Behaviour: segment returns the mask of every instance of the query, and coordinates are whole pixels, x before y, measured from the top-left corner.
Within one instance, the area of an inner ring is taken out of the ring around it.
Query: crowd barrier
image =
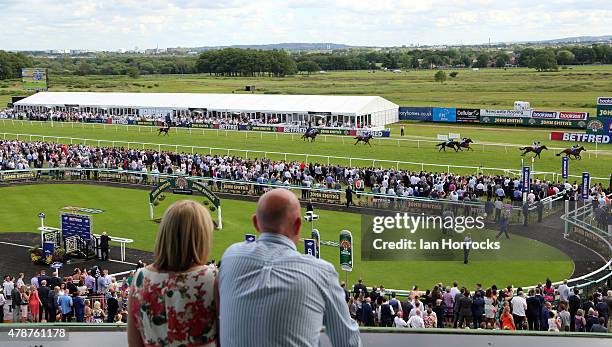
[[[521,169],[487,167],[483,166],[456,165],[405,161],[386,160],[382,159],[323,155],[315,154],[282,152],[199,146],[129,141],[95,139],[33,134],[7,133],[0,133],[3,140],[12,139],[31,142],[36,141],[76,144],[77,143],[99,146],[109,146],[113,147],[125,146],[129,149],[137,149],[172,150],[179,152],[195,154],[239,155],[247,159],[261,157],[266,158],[288,160],[299,160],[307,163],[312,162],[323,164],[343,164],[352,167],[393,167],[397,170],[401,169],[415,171],[429,171],[438,172],[443,170],[449,174],[453,169],[453,173],[474,174],[499,174],[517,177],[521,175]],[[561,179],[561,174],[556,172],[531,170],[532,177],[539,177],[545,180],[557,181]],[[591,180],[608,182],[609,178],[595,177],[591,176]],[[571,175],[567,177],[582,179],[581,175]]]
[[[437,329],[422,329],[372,328],[360,327],[360,334],[363,346],[404,346],[408,344],[415,347],[444,346],[494,346],[498,347],[539,346],[572,347],[581,346],[600,347],[609,346],[610,335],[605,333],[548,332],[526,331]],[[7,346],[15,347],[30,346],[41,343],[49,347],[62,347],[67,345],[96,347],[101,346],[122,346],[127,345],[127,326],[123,324],[108,323],[100,324],[54,323],[39,323],[35,324],[4,324],[1,331],[0,347]],[[10,330],[26,329],[25,333],[34,328],[45,329],[63,329],[67,334],[67,338],[55,340],[50,339],[40,340],[21,338],[9,339],[7,335]],[[323,328],[319,346],[324,347],[330,347],[332,345]]]

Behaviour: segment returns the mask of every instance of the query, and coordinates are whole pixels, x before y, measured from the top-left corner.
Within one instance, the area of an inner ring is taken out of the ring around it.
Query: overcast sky
[[[0,0],[0,49],[21,50],[66,49],[96,49],[190,47],[241,44],[260,44],[290,42],[329,42],[353,45],[394,46],[417,44],[463,44],[508,41],[540,40],[572,36],[612,34],[612,7],[609,0],[578,1],[568,0],[440,0],[436,1],[408,0],[174,0],[167,1],[155,0],[51,0],[47,1],[25,0]]]

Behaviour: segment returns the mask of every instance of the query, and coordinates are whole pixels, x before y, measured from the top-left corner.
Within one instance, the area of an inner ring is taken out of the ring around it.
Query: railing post
[[[569,220],[568,222],[569,214],[569,200],[565,200],[565,210],[564,229],[564,236],[566,239],[569,235]]]

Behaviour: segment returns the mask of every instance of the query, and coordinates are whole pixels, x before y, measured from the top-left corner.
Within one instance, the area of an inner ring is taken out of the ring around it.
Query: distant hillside
[[[602,36],[582,36],[562,38],[546,40],[536,41],[522,41],[518,43],[545,44],[554,44],[577,43],[600,42],[608,42],[612,41],[612,35],[604,35]]]
[[[209,46],[197,47],[191,48],[195,51],[200,51],[213,50],[225,48],[233,48],[252,49],[267,50],[278,49],[294,51],[328,50],[343,49],[354,47],[355,46],[344,45],[346,44],[324,43],[280,43],[276,44],[248,45],[213,46]]]

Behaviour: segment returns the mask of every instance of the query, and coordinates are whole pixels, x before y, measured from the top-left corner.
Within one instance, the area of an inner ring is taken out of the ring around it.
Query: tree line
[[[568,46],[556,48],[491,49],[457,48],[434,50],[407,48],[392,48],[376,50],[368,49],[345,49],[328,52],[289,52],[281,50],[261,50],[230,48],[206,51],[196,56],[147,56],[111,54],[99,54],[93,57],[80,57],[32,58],[23,54],[0,51],[0,79],[19,78],[21,67],[49,68],[50,74],[61,75],[128,75],[135,78],[140,75],[155,74],[183,74],[206,73],[211,75],[233,77],[247,77],[268,76],[281,77],[298,73],[311,73],[321,71],[349,70],[404,69],[430,69],[471,67],[475,68],[516,66],[533,68],[541,71],[556,70],[559,66],[600,63],[605,64],[612,64],[612,49],[611,45],[595,44],[591,46]]]

